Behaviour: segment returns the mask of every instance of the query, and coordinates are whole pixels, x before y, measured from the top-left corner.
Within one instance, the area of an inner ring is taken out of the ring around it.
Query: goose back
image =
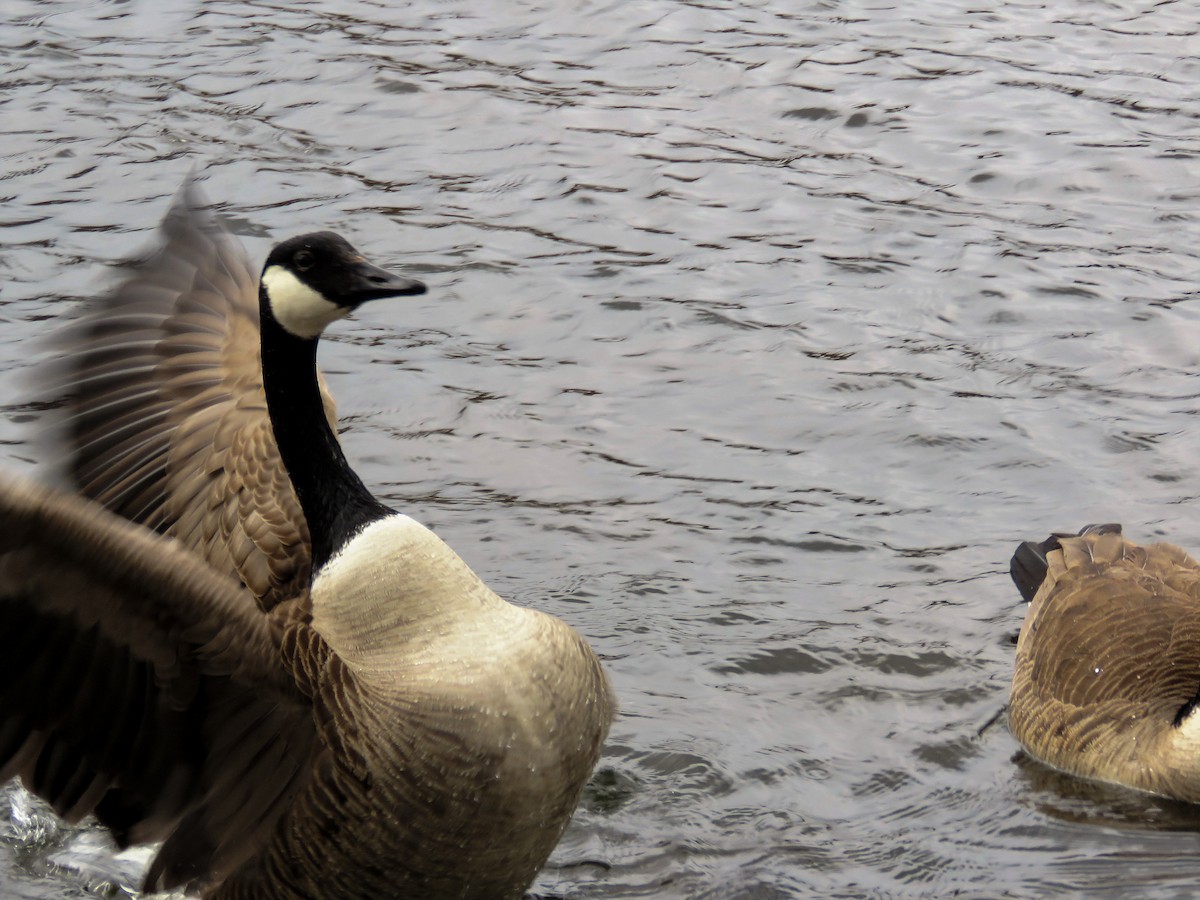
[[[1034,597],[1019,637],[1009,712],[1011,731],[1031,755],[1065,772],[1200,803],[1200,729],[1193,712],[1200,684],[1200,567],[1183,549],[1167,544],[1140,546],[1123,538],[1117,529],[1106,527],[1071,537],[1058,537],[1045,544],[1045,575]]]

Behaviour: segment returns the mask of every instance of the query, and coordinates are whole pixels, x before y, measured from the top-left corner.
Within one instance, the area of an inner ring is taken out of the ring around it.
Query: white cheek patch
[[[283,328],[295,336],[309,339],[318,337],[329,324],[345,316],[350,311],[330,301],[297,278],[292,272],[276,264],[268,268],[262,276],[262,282],[266,290],[272,313]]]

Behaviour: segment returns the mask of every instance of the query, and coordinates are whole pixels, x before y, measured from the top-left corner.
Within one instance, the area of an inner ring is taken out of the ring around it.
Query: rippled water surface
[[[726,0],[307,2],[0,2],[0,403],[0,463],[12,470],[35,466],[38,409],[28,403],[38,336],[116,276],[105,267],[146,247],[179,182],[192,168],[257,259],[280,237],[322,227],[341,231],[377,262],[404,266],[431,285],[427,297],[374,307],[336,328],[321,357],[338,395],[350,457],[375,492],[434,527],[502,594],[567,618],[604,656],[624,706],[585,804],[535,889],[544,898],[749,898],[901,896],[1189,896],[1197,887],[1200,811],[1056,777],[1020,757],[1001,717],[1022,610],[1006,573],[1015,541],[1094,521],[1121,521],[1134,539],[1164,536],[1198,550],[1200,266],[1200,42],[1193,3]],[[145,855],[114,859],[94,831],[62,831],[19,794],[0,846],[4,896],[85,896],[105,879],[134,884]]]

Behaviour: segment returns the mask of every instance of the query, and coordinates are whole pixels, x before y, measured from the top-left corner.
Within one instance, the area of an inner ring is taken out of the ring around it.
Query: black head
[[[345,239],[331,232],[317,232],[292,238],[276,246],[268,257],[262,273],[261,284],[270,312],[283,328],[298,337],[317,338],[328,324],[343,317],[362,303],[376,299],[424,294],[425,290],[423,283],[396,275],[369,263]]]

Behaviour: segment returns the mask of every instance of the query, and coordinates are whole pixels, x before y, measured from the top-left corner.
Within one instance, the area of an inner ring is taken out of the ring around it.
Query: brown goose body
[[[1181,549],[1170,544],[1138,545],[1122,538],[1118,525],[1087,528],[1079,536],[1056,536],[1040,545],[1023,544],[1014,558],[1014,578],[1024,592],[1034,593],[1019,639],[1009,709],[1010,729],[1030,755],[1061,770],[1087,778],[1119,784],[1191,802],[1200,802],[1200,724],[1196,712],[1200,680],[1200,565]]]
[[[66,380],[78,388],[69,424],[69,465],[84,496],[0,479],[0,635],[21,635],[19,646],[6,646],[7,679],[0,686],[0,776],[17,776],[71,821],[93,812],[122,842],[165,841],[147,876],[148,891],[183,886],[208,898],[519,898],[552,850],[598,757],[615,705],[598,660],[578,634],[556,618],[508,604],[489,590],[448,546],[420,524],[377,504],[346,465],[322,407],[315,367],[316,339],[323,327],[364,299],[416,292],[366,263],[332,234],[304,236],[274,250],[257,290],[267,381],[225,364],[246,350],[243,324],[245,278],[227,276],[240,252],[185,196],[168,219],[166,247],[114,295],[134,301],[107,307],[112,327],[95,318],[84,327],[139,350],[124,355],[91,345]],[[360,270],[354,298],[319,288],[333,266]]]
[[[16,775],[71,821],[94,811],[124,842],[167,840],[148,876],[149,890],[188,884],[210,898],[505,898],[521,896],[555,845],[594,763],[611,714],[604,674],[582,638],[558,619],[508,604],[487,589],[447,546],[415,521],[399,515],[383,524],[404,542],[393,605],[377,607],[375,585],[336,571],[316,583],[312,621],[282,605],[264,614],[245,601],[245,587],[215,571],[171,539],[161,538],[72,495],[9,479],[0,482],[0,624],[26,641],[9,655],[2,696],[5,778]],[[339,591],[325,603],[322,590]]]

